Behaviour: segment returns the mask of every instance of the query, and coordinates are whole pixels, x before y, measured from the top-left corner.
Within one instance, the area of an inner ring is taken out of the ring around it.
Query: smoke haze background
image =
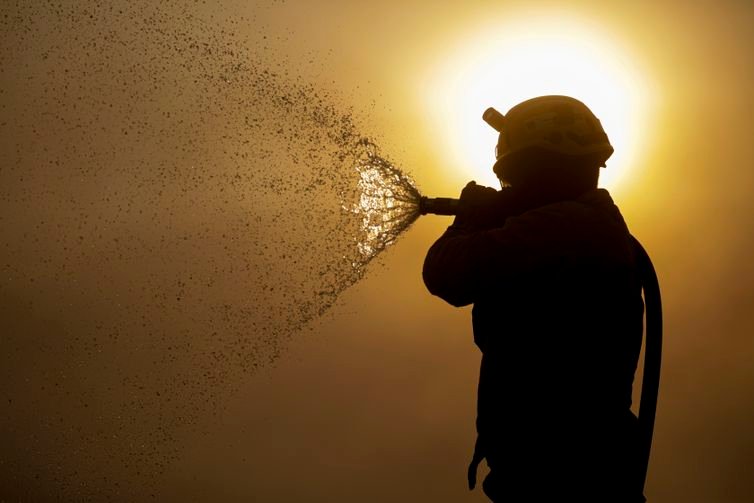
[[[234,501],[485,501],[480,492],[466,493],[465,468],[472,446],[478,355],[471,341],[469,312],[451,309],[424,291],[419,271],[425,250],[449,221],[438,217],[422,219],[372,266],[357,244],[364,233],[362,214],[342,210],[340,202],[359,192],[359,173],[340,178],[372,151],[364,137],[374,137],[392,162],[407,167],[429,195],[456,195],[468,178],[461,167],[446,166],[417,104],[425,86],[422,69],[482,20],[519,11],[517,3],[479,2],[463,7],[417,1],[364,5],[336,1],[247,3],[5,3],[0,9],[0,232],[0,499],[31,501],[71,499]],[[631,227],[653,255],[662,284],[666,310],[665,364],[647,494],[651,501],[742,502],[754,499],[754,368],[751,203],[754,64],[751,59],[753,8],[745,3],[576,3],[572,8],[634,43],[647,60],[662,98],[651,148],[629,187],[613,191]]]

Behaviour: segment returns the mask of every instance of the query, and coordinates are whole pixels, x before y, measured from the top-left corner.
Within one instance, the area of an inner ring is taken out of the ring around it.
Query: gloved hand
[[[510,198],[510,189],[497,190],[489,187],[479,185],[474,181],[470,181],[461,192],[459,213],[452,225],[472,230],[478,230],[496,227],[503,224],[504,220],[508,216],[505,210],[506,203]]]

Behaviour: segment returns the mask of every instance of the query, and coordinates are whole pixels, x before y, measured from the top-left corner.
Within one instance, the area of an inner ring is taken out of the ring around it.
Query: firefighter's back
[[[501,272],[474,303],[473,316],[475,339],[483,353],[479,394],[478,426],[494,476],[486,485],[495,484],[520,501],[535,495],[530,501],[543,501],[544,496],[587,501],[641,501],[635,480],[637,420],[630,410],[632,383],[641,345],[643,308],[640,284],[629,233],[618,211],[605,191],[596,191],[576,200],[554,204],[509,220],[505,245],[526,247],[522,263],[499,263]]]

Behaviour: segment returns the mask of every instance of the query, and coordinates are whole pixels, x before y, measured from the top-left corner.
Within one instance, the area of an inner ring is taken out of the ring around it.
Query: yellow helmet
[[[523,102],[511,108],[505,116],[493,108],[488,108],[483,115],[483,119],[500,133],[496,150],[496,160],[493,170],[499,178],[505,166],[513,163],[529,154],[544,152],[570,158],[586,158],[593,159],[597,165],[604,166],[606,161],[614,151],[600,122],[586,105],[571,97],[554,95],[537,97]]]

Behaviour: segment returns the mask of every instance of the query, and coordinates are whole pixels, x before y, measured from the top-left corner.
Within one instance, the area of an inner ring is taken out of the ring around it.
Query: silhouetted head
[[[542,192],[563,197],[574,197],[597,187],[600,168],[613,153],[613,148],[600,122],[586,105],[576,99],[565,96],[542,96],[525,101],[515,106],[504,116],[492,108],[486,110],[482,118],[500,133],[496,149],[496,160],[493,170],[503,185],[531,192]]]

